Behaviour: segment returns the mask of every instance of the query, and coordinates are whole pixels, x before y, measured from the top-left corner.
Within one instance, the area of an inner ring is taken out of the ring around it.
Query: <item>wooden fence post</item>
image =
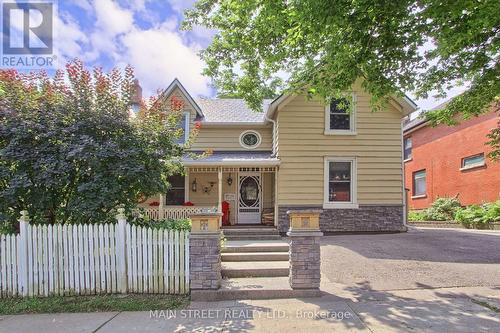
[[[127,223],[125,213],[124,215],[125,209],[123,208],[118,208],[118,214],[115,216],[118,222],[117,229],[116,248],[116,252],[118,267],[118,279],[119,291],[122,293],[126,293],[128,288],[127,287],[127,273],[128,275],[126,264],[126,227]]]
[[[19,259],[19,264],[18,281],[21,292],[23,296],[28,296],[28,238],[27,236],[28,232],[29,216],[26,210],[21,211],[21,216],[19,220],[19,224],[20,230],[18,247]]]

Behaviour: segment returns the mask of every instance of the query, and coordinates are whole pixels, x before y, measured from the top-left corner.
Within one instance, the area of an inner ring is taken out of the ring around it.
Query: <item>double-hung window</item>
[[[341,135],[356,135],[355,120],[356,110],[355,95],[353,94],[349,97],[332,99],[325,109],[325,134],[330,135],[338,134]]]
[[[404,138],[404,160],[410,160],[412,157],[412,138],[410,137],[406,137],[408,138]]]
[[[185,204],[185,176],[181,175],[175,175],[168,178],[168,182],[170,183],[171,187],[166,194],[166,205],[177,206]]]
[[[358,208],[356,188],[356,159],[350,157],[344,158],[329,157],[325,158],[324,201],[323,208]]]
[[[183,131],[182,135],[178,139],[177,143],[182,144],[186,143],[189,139],[190,129],[189,127],[190,123],[190,113],[188,112],[184,112],[181,117],[178,127],[182,129]]]
[[[413,195],[414,197],[418,197],[425,196],[426,194],[426,170],[422,170],[414,172],[413,173]]]

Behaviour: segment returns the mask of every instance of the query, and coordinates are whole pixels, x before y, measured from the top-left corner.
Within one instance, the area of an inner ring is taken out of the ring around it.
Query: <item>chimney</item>
[[[132,100],[132,109],[134,112],[138,112],[142,101],[142,88],[140,84],[138,79],[135,79],[134,82]]]

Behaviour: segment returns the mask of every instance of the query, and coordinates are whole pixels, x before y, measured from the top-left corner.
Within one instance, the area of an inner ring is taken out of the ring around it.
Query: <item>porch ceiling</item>
[[[214,152],[210,155],[202,158],[194,158],[187,155],[183,157],[182,161],[185,166],[278,166],[281,162],[278,158],[272,156],[272,152],[252,151],[217,151],[219,152]]]

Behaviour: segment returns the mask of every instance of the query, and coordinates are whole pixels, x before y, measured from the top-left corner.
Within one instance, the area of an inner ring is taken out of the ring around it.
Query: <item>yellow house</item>
[[[193,98],[176,78],[164,92],[163,98],[177,97],[184,101],[184,125],[186,135],[198,121],[201,126],[191,150],[198,153],[211,148],[214,152],[205,158],[195,159],[187,157],[183,160],[186,173],[171,178],[171,191],[150,198],[141,204],[152,218],[176,218],[210,209],[221,211],[223,206],[229,206],[230,213],[227,220],[230,225],[273,225],[283,234],[289,227],[287,211],[293,209],[322,209],[319,226],[323,232],[402,231],[405,227],[402,149],[402,118],[416,109],[415,104],[407,98],[394,97],[383,111],[372,112],[369,95],[357,83],[344,100],[334,100],[328,105],[319,100],[310,100],[302,95],[283,95],[273,100],[264,100],[261,112],[253,112],[241,99],[215,99]],[[348,113],[345,107],[351,103]]]

